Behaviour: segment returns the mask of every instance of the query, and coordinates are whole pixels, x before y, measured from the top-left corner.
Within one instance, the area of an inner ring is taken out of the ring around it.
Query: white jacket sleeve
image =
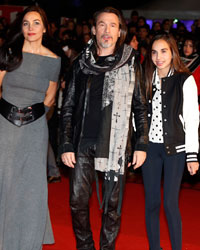
[[[198,133],[199,121],[199,114],[198,99],[197,88],[195,80],[193,76],[192,75],[188,77],[184,83],[183,88],[183,116],[185,128],[185,140],[186,152],[187,156],[186,161],[196,161],[197,159],[197,155],[199,148],[199,137]],[[194,159],[196,154],[196,160]]]

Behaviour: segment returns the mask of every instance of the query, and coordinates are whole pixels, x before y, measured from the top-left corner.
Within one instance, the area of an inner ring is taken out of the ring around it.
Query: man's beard
[[[113,44],[107,41],[108,42],[101,41],[105,38],[103,38],[104,36],[101,37],[102,39],[100,42],[101,47],[104,48],[108,48],[112,46]],[[110,38],[111,38],[111,37],[110,36]]]
[[[112,46],[112,44],[110,43],[105,43],[101,42],[100,44],[102,48],[108,48]]]

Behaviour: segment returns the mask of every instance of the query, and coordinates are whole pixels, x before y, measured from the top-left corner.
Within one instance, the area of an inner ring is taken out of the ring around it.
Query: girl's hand
[[[199,168],[199,163],[197,162],[188,162],[187,165],[188,170],[190,174],[191,175],[192,175],[196,174]]]

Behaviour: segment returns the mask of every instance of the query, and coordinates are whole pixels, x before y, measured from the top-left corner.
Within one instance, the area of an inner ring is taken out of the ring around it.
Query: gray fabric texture
[[[0,211],[0,250],[42,250],[42,243],[53,243],[54,241],[49,214],[48,209],[48,200],[46,168],[47,168],[48,127],[47,126],[46,116],[44,115],[37,120],[27,125],[21,127],[17,127],[0,115]],[[46,91],[49,85],[49,81],[57,81],[60,68],[60,58],[54,58],[28,53],[23,53],[23,61],[19,68],[6,74],[3,81],[3,98],[9,102],[19,107],[25,107],[40,102],[44,101]]]

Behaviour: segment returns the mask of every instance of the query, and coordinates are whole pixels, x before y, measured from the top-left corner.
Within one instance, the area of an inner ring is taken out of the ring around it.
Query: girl
[[[198,92],[198,96],[200,96],[200,58],[199,54],[197,50],[198,46],[198,44],[196,40],[193,36],[187,36],[184,41],[183,44],[182,56],[181,59],[186,67],[188,68],[194,77],[197,87]],[[200,107],[199,105],[199,109],[200,111]]]
[[[197,158],[198,148],[198,133],[199,117],[197,95],[197,88],[193,77],[183,65],[179,56],[176,42],[172,36],[165,34],[155,36],[151,43],[149,52],[146,61],[146,91],[149,107],[149,146],[146,160],[142,168],[145,191],[145,207],[146,225],[150,248],[150,250],[160,250],[159,214],[160,204],[160,191],[162,172],[164,170],[164,207],[168,223],[172,248],[174,250],[182,250],[181,219],[178,203],[179,192],[186,159],[188,170],[192,176],[197,172],[199,165]]]

